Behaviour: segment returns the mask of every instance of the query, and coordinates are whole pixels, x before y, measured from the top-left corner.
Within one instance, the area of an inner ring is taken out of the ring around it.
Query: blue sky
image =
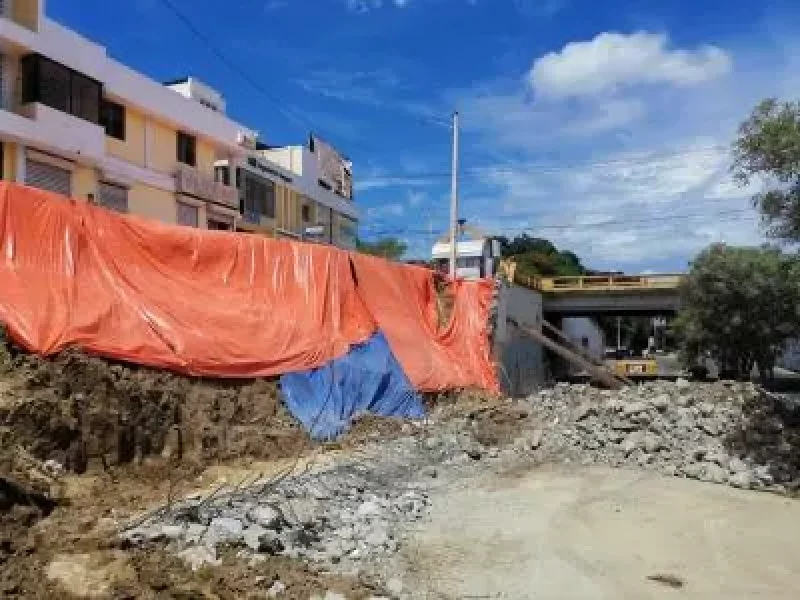
[[[50,16],[107,47],[111,55],[161,81],[191,73],[225,93],[230,116],[259,131],[268,144],[300,143],[313,128],[353,159],[362,237],[394,235],[408,241],[411,256],[426,255],[435,236],[448,227],[450,136],[447,120],[455,108],[463,115],[461,217],[492,233],[537,235],[575,252],[591,267],[633,270],[681,270],[695,253],[713,240],[743,245],[762,242],[757,216],[749,207],[750,192],[733,186],[728,173],[729,148],[738,124],[763,96],[800,99],[800,7],[793,1],[689,0],[336,0],[170,0],[227,56],[259,83],[259,91],[228,66],[160,1],[47,0]]]

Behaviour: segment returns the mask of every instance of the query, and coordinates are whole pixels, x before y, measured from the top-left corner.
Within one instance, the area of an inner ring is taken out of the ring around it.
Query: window
[[[232,223],[228,221],[214,218],[209,218],[207,222],[207,228],[210,230],[227,231],[231,231],[233,228]]]
[[[301,209],[302,217],[303,222],[307,223],[312,221],[312,207],[308,204],[304,204]]]
[[[226,166],[219,166],[215,168],[215,181],[230,186],[230,169]]]
[[[39,55],[33,54],[25,56],[21,61],[22,91],[22,103],[37,102],[93,123],[99,123],[102,92],[102,84],[65,66]]]
[[[250,220],[259,220],[263,216],[271,219],[275,218],[275,184],[271,181],[267,180],[244,173],[244,196],[241,209],[246,218]]]
[[[109,209],[124,213],[128,213],[128,190],[123,187],[109,183],[100,182],[98,186],[99,204]]]
[[[322,179],[318,179],[318,184],[323,188],[327,190],[332,190],[332,186],[329,183]]]
[[[585,336],[583,338],[582,336],[581,344],[584,349],[588,349],[589,347],[589,338]]]
[[[125,107],[104,98],[101,106],[100,115],[100,124],[105,127],[106,135],[121,140],[125,140],[126,127],[125,114]]]
[[[192,167],[196,166],[196,139],[194,136],[181,132],[177,132],[177,160]]]
[[[482,261],[482,257],[457,257],[456,262],[457,268],[480,268]]]
[[[194,227],[199,227],[199,209],[195,206],[187,204],[181,202],[177,202],[177,224]]]

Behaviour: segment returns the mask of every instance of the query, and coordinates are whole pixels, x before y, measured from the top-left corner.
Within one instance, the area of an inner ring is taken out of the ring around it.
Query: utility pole
[[[617,350],[621,350],[621,317],[617,317]]]
[[[458,169],[459,147],[459,117],[458,112],[454,112],[452,117],[453,135],[452,162],[451,185],[451,202],[450,225],[450,277],[454,280],[456,276],[458,225]]]

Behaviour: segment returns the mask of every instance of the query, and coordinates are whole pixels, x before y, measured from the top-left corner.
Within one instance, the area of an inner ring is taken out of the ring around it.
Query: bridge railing
[[[517,283],[538,291],[554,293],[562,292],[643,290],[664,290],[675,289],[680,286],[684,276],[680,274],[648,274],[642,275],[562,276],[556,277],[531,277],[517,276]]]

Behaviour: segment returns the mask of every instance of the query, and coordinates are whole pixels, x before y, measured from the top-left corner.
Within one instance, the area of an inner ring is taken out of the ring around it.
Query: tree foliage
[[[708,351],[723,370],[732,372],[739,377],[747,377],[754,364],[763,378],[770,375],[786,340],[800,333],[800,265],[795,257],[784,254],[775,248],[730,247],[719,243],[706,249],[694,260],[683,287],[683,308],[676,323],[686,359],[693,362]]]
[[[753,181],[766,183],[766,188],[753,197],[754,206],[759,210],[770,235],[784,241],[795,242],[800,241],[800,102],[780,102],[775,99],[766,99],[759,104],[739,129],[739,136],[734,145],[734,176],[741,185],[748,185]]]
[[[569,251],[560,251],[548,240],[534,237],[523,234],[512,239],[500,238],[503,258],[513,257],[517,265],[517,273],[521,275],[531,277],[539,275],[548,276],[558,275],[562,276],[586,274],[586,270],[576,255]]]
[[[380,257],[391,260],[397,260],[401,258],[407,250],[407,244],[396,238],[392,237],[388,237],[372,241],[366,241],[359,239],[356,240],[356,250],[362,253]]]

